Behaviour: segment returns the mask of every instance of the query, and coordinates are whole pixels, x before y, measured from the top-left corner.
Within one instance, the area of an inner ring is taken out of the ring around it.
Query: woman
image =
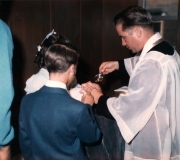
[[[62,44],[67,45],[71,48],[77,51],[77,50],[73,45],[70,40],[63,36],[58,34],[52,30],[53,31],[49,33],[38,47],[38,51],[36,55],[35,61],[34,61],[38,66],[40,68],[39,72],[31,76],[26,82],[26,86],[25,88],[26,94],[32,93],[38,90],[43,86],[44,86],[47,81],[49,78],[49,74],[45,66],[44,59],[44,55],[47,50],[51,45],[56,44]],[[76,78],[73,83],[69,86],[68,87],[69,89],[75,86],[79,87],[79,85],[77,85]]]

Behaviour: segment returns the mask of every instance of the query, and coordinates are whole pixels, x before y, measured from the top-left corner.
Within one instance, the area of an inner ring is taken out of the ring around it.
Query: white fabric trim
[[[46,84],[45,85],[49,87],[59,88],[63,88],[63,89],[67,90],[66,84],[65,84],[61,82],[57,81],[48,80]]]

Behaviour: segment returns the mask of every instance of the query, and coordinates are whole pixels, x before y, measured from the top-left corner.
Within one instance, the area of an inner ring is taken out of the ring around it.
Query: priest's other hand
[[[99,85],[95,83],[89,82],[82,84],[82,89],[84,89],[87,93],[91,93],[92,97],[93,95],[94,101],[97,105],[99,98],[99,97],[103,95],[102,91]]]

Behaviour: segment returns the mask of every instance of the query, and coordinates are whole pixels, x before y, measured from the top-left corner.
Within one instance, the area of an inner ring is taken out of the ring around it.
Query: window
[[[151,14],[155,23],[155,31],[160,33],[165,40],[167,41],[176,48],[177,41],[177,37],[178,15],[178,6],[179,0],[138,0],[138,5],[148,10]]]

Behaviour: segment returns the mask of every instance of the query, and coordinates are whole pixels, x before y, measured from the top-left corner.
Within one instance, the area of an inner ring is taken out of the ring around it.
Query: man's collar
[[[162,39],[162,37],[159,33],[158,31],[157,33],[152,36],[146,43],[144,46],[140,56],[140,59],[142,59],[150,49],[156,45],[156,41],[157,42]]]
[[[62,88],[66,90],[67,90],[67,88],[65,84],[61,82],[57,81],[48,80],[46,83],[46,86],[51,87],[58,88]]]

